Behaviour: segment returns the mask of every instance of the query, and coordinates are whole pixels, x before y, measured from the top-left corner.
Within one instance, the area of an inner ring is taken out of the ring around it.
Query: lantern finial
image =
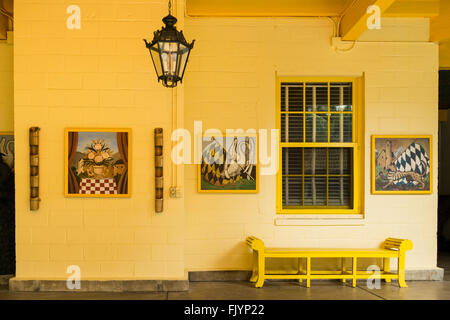
[[[176,18],[169,13],[169,15],[168,15],[162,19],[163,23],[167,26],[165,27],[172,27],[176,24],[177,20]]]

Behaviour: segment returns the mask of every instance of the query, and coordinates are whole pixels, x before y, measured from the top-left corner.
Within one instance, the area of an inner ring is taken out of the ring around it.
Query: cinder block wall
[[[409,196],[374,196],[370,194],[370,135],[375,134],[432,134],[434,138],[434,159],[437,159],[437,83],[438,47],[431,43],[359,43],[348,53],[335,53],[329,44],[333,26],[326,19],[224,18],[186,18],[183,25],[183,0],[178,1],[179,25],[188,37],[198,40],[189,63],[184,84],[179,88],[178,107],[186,128],[193,131],[193,120],[203,120],[203,128],[275,128],[275,75],[338,76],[361,76],[365,71],[365,156],[365,206],[366,222],[364,226],[275,226],[275,176],[261,176],[259,193],[254,195],[200,194],[196,192],[196,166],[186,165],[184,199],[170,200],[167,192],[172,180],[169,143],[165,149],[166,205],[164,215],[154,215],[153,127],[164,127],[165,141],[169,142],[172,122],[172,93],[156,82],[153,67],[142,41],[143,37],[151,38],[153,31],[161,27],[161,18],[167,14],[167,1],[131,2],[127,1],[79,0],[83,16],[81,30],[67,30],[65,26],[69,2],[15,0],[14,94],[14,123],[16,135],[16,172],[17,278],[22,279],[66,279],[67,265],[80,265],[83,279],[186,279],[185,270],[250,269],[250,254],[243,241],[247,234],[259,235],[270,245],[377,247],[386,236],[406,237],[414,242],[416,248],[407,257],[407,269],[428,269],[436,267],[436,174],[433,195]],[[132,197],[128,199],[69,199],[64,197],[64,131],[66,127],[127,127],[133,129],[132,182]],[[36,212],[29,211],[28,188],[28,130],[30,126],[41,126],[41,209]]]
[[[185,22],[187,34],[195,36],[197,41],[185,80],[185,126],[193,131],[193,120],[203,120],[203,129],[216,128],[224,130],[228,128],[276,128],[275,76],[365,76],[365,218],[365,226],[274,226],[276,185],[275,176],[261,176],[259,194],[197,194],[197,168],[193,165],[186,167],[185,211],[186,215],[185,264],[189,270],[250,269],[251,259],[243,239],[250,234],[263,238],[267,245],[285,247],[293,246],[314,247],[377,247],[389,236],[412,239],[415,247],[407,256],[407,269],[432,269],[436,266],[437,166],[438,114],[438,46],[432,43],[370,42],[358,43],[349,52],[335,52],[329,43],[334,26],[326,19],[268,18],[187,18]],[[433,195],[370,195],[370,137],[374,134],[433,134],[433,156],[434,160]],[[388,28],[390,37],[412,41],[423,41],[423,34],[428,32],[428,19],[391,20],[381,26]],[[366,42],[375,39],[369,32],[363,36]]]
[[[183,199],[170,200],[167,192],[171,182],[170,147],[172,92],[157,82],[150,56],[142,38],[153,38],[153,31],[161,27],[161,20],[167,13],[167,1],[143,1],[139,2],[94,0],[66,1],[33,1],[15,0],[15,37],[14,52],[15,84],[16,178],[17,272],[18,279],[65,279],[68,265],[80,265],[82,279],[184,279],[183,244]],[[68,127],[131,128],[133,152],[131,156],[132,170],[131,177],[132,197],[126,199],[64,198],[64,129]],[[159,216],[154,213],[154,196],[153,131],[156,126],[164,129],[165,149],[165,212]],[[40,209],[34,213],[29,210],[29,162],[28,130],[30,126],[40,126]],[[71,3],[81,7],[82,22],[80,31],[66,29],[67,8]]]

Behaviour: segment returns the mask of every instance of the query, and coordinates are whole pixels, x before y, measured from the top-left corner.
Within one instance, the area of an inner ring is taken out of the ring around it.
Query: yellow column
[[[352,259],[352,287],[356,287],[356,283],[357,269],[357,259],[358,258],[354,257]]]

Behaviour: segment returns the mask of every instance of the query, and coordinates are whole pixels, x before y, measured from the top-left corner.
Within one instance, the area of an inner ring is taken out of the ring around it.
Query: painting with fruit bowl
[[[85,197],[121,197],[130,195],[129,184],[130,168],[129,164],[130,148],[129,144],[131,131],[128,129],[66,129],[66,196]]]

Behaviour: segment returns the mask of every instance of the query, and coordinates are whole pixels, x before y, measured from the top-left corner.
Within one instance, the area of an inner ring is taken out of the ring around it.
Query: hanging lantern
[[[175,26],[177,19],[171,15],[171,4],[169,0],[169,15],[163,18],[162,20],[165,25],[162,29],[154,32],[154,37],[151,43],[144,39],[146,46],[149,50],[159,82],[161,79],[163,86],[171,88],[176,87],[178,81],[182,82],[191,49],[193,48],[195,39],[189,44],[186,40],[182,31],[178,31]]]

